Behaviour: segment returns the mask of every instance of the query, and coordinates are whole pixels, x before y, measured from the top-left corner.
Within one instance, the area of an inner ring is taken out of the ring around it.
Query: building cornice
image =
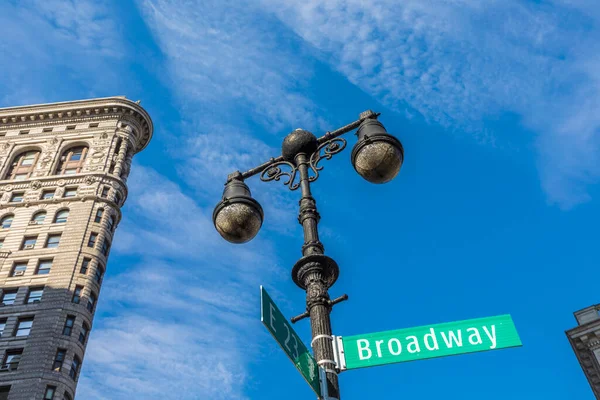
[[[33,105],[4,108],[0,108],[0,130],[16,129],[34,124],[65,123],[97,117],[118,116],[127,119],[133,118],[139,126],[140,130],[138,134],[136,152],[143,150],[149,142],[153,133],[153,123],[149,115],[139,104],[128,99],[123,96],[103,98]]]

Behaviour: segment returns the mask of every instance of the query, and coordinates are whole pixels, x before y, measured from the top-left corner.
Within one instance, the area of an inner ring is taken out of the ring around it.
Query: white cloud
[[[600,70],[597,58],[600,14],[596,2],[583,0],[561,1],[554,5],[504,1],[443,0],[431,1],[410,0],[401,2],[386,0],[366,3],[358,0],[313,0],[301,2],[273,0],[263,0],[263,4],[300,36],[319,50],[324,59],[356,85],[398,111],[418,111],[429,121],[439,123],[453,130],[466,130],[484,141],[496,141],[485,128],[484,119],[496,118],[506,112],[520,114],[525,125],[539,134],[541,182],[551,202],[556,202],[566,208],[587,199],[586,184],[597,182],[600,174],[597,107]],[[501,138],[503,132],[492,132]]]
[[[125,234],[127,241],[116,238],[114,251],[137,256],[139,260],[127,270],[105,280],[98,308],[99,312],[106,310],[104,316],[97,316],[88,347],[78,391],[80,398],[106,399],[149,397],[159,395],[166,399],[243,399],[248,374],[246,367],[256,356],[257,347],[246,348],[239,333],[259,335],[260,331],[255,319],[259,285],[287,278],[287,272],[277,265],[277,257],[269,242],[259,239],[249,245],[235,246],[227,243],[216,234],[209,215],[210,211],[199,206],[174,183],[149,168],[134,166],[130,180],[130,193],[126,218],[116,235]]]
[[[302,93],[313,69],[309,58],[303,57],[301,48],[290,48],[294,43],[287,37],[278,35],[272,23],[276,22],[251,2],[226,4],[218,0],[198,1],[152,0],[139,0],[140,7],[155,38],[168,59],[169,80],[175,88],[187,117],[204,123],[225,118],[235,118],[243,111],[272,132],[290,129],[290,126],[313,124],[316,119],[316,105]]]
[[[103,1],[72,1],[47,0],[39,1],[0,2],[0,33],[4,39],[0,43],[0,67],[2,74],[0,85],[0,105],[10,106],[48,102],[50,98],[60,102],[71,96],[79,97],[93,97],[97,92],[112,91],[119,94],[121,78],[119,69],[114,65],[114,61],[123,58],[126,53],[118,23],[118,19],[109,5]],[[61,97],[56,98],[58,92]]]

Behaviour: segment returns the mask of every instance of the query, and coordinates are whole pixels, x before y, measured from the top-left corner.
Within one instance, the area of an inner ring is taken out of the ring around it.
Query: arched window
[[[14,180],[22,180],[26,179],[30,177],[35,167],[41,151],[33,150],[24,152],[16,156],[14,160],[6,174],[5,179]]]
[[[60,158],[60,162],[58,166],[56,174],[59,175],[66,175],[75,174],[81,172],[88,150],[88,146],[78,146],[76,147],[72,147],[64,151]]]
[[[54,223],[66,223],[69,215],[69,210],[67,209],[62,210],[58,211],[55,217]]]
[[[0,220],[0,226],[4,229],[10,228],[14,218],[14,214],[10,214],[5,216]]]
[[[46,215],[46,211],[40,211],[34,214],[31,222],[35,223],[36,224],[41,224],[44,222]]]

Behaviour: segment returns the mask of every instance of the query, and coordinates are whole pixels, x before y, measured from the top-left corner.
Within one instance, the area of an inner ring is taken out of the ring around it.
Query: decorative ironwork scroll
[[[334,138],[330,140],[321,144],[313,154],[311,155],[309,164],[315,175],[309,177],[309,181],[312,182],[317,180],[319,176],[319,171],[323,170],[323,166],[319,166],[319,162],[324,159],[330,160],[335,154],[341,152],[345,148],[347,143],[345,139],[341,138]]]
[[[295,182],[298,174],[298,170],[291,162],[285,161],[280,161],[274,163],[263,171],[260,176],[260,179],[265,182],[272,181],[279,181],[285,175],[288,179],[282,183],[288,186],[290,190],[297,190],[300,186],[300,182]],[[289,167],[291,171],[285,171],[281,169],[281,166]]]

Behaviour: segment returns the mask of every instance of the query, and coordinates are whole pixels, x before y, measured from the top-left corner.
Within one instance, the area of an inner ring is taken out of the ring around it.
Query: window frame
[[[60,242],[62,235],[62,233],[49,233],[46,240],[44,247],[45,248],[53,249],[59,247]],[[50,240],[57,238],[59,239],[56,241],[56,245],[54,247],[54,240],[51,244]],[[49,245],[52,244],[52,246]]]
[[[14,219],[15,215],[13,213],[9,213],[1,218],[0,221],[0,225],[2,228],[3,229],[9,229],[14,221]],[[6,222],[5,221],[10,218],[10,222],[9,222],[8,226],[5,226]]]
[[[4,367],[10,365],[9,371],[13,371],[17,370],[21,360],[23,351],[23,348],[16,348],[12,349],[7,349],[3,358],[2,365],[0,366]],[[13,369],[12,365],[15,364],[14,359],[14,358],[18,358],[16,364]],[[9,360],[9,358],[10,357],[12,356],[15,357]]]
[[[81,172],[88,154],[89,150],[89,146],[81,144],[69,147],[63,150],[61,154],[59,159],[59,163],[57,167],[55,175],[67,175],[76,174]],[[73,154],[77,153],[73,151],[77,149],[81,149],[81,155],[79,160],[71,160]],[[74,171],[75,172],[66,172],[69,171]]]
[[[70,187],[65,189],[63,193],[62,198],[70,198],[75,197],[77,196],[78,188],[79,187]],[[69,195],[67,194],[72,193],[74,194]]]
[[[28,265],[28,261],[26,260],[24,261],[16,261],[14,262],[11,270],[10,277],[21,276],[26,272]],[[23,271],[23,274],[17,275],[14,274],[19,271]],[[24,268],[20,268],[20,267],[24,265]]]
[[[15,177],[24,174],[25,176],[23,180],[29,179],[34,171],[41,154],[41,150],[27,150],[19,153],[14,157],[4,177],[4,180],[20,180]],[[25,155],[33,153],[33,162],[29,165],[22,165],[22,162],[26,159]]]
[[[76,316],[72,315],[67,315],[67,319],[66,317],[65,322],[63,329],[62,335],[69,336],[71,336],[73,331],[74,325],[75,327]],[[69,321],[71,321],[71,325],[70,326],[68,325]],[[64,333],[67,331],[68,329],[68,333]]]
[[[52,223],[59,224],[67,223],[70,215],[70,209],[68,209],[64,208],[64,209],[57,210]],[[63,214],[66,213],[66,216],[61,216],[61,214]],[[61,219],[59,222],[59,218]]]
[[[101,223],[104,213],[104,208],[101,208],[97,209],[94,219],[94,222],[97,223]]]
[[[30,222],[34,222],[35,220],[35,224],[40,225],[41,225],[44,223],[47,216],[47,211],[43,210],[38,210],[33,214]],[[44,216],[40,219],[42,220],[39,220],[39,216]]]
[[[97,242],[99,234],[96,232],[91,232],[89,237],[88,240],[87,247],[94,248]]]
[[[43,400],[53,400],[57,390],[57,387],[52,385],[47,385],[44,394]]]
[[[25,192],[20,191],[18,192],[13,192],[9,201],[11,203],[21,203],[25,200],[24,199]]]
[[[28,316],[26,317],[20,317],[17,319],[17,323],[15,327],[14,333],[13,337],[26,337],[30,335],[34,320],[34,316]],[[20,326],[24,323],[29,323],[29,326],[23,327]],[[20,334],[18,333],[23,330],[26,330],[26,334]]]
[[[45,286],[32,286],[34,287],[29,287],[27,295],[25,302],[25,304],[34,304],[41,302],[43,295]],[[34,296],[33,301],[31,296],[32,292],[35,293],[40,292],[39,298],[38,296]]]
[[[53,362],[51,370],[55,372],[59,372],[61,371],[64,364],[65,358],[66,360],[67,349],[62,348],[58,348],[55,354],[55,359],[54,357]],[[59,359],[59,355],[60,353],[61,357]]]
[[[50,274],[51,269],[53,265],[53,259],[51,258],[49,259],[39,259],[37,264],[36,269],[35,275],[46,275]],[[46,264],[49,263],[49,267],[47,267],[41,268],[41,266]],[[40,273],[40,271],[46,271],[48,272],[44,272]]]
[[[0,303],[4,306],[13,305],[15,304],[18,293],[18,288],[16,289],[3,289],[2,294],[0,298]],[[8,301],[13,301],[10,303],[6,303],[6,297],[7,295],[11,295],[14,294],[14,298]]]
[[[82,293],[84,289],[84,286],[78,285],[76,285],[74,290],[71,302],[75,304],[81,304]]]

